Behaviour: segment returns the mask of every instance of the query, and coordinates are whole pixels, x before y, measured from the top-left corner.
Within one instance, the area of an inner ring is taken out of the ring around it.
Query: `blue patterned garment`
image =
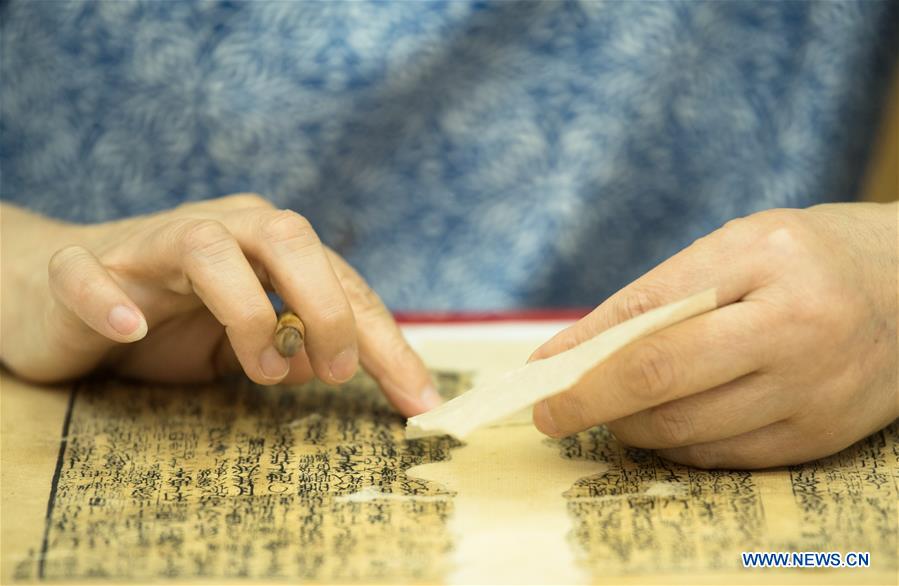
[[[899,7],[896,2],[315,2],[8,2],[2,9],[2,198],[57,217],[92,222],[159,210],[187,201],[252,190],[308,216],[324,240],[345,255],[394,309],[491,309],[595,304],[673,253],[734,217],[777,206],[795,207],[854,198],[896,51],[895,33]]]

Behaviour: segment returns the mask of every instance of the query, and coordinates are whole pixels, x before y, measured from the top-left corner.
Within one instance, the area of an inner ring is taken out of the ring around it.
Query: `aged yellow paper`
[[[521,555],[528,555],[533,583],[551,573],[561,582],[626,583],[896,583],[899,427],[895,424],[831,458],[801,466],[760,472],[701,471],[669,463],[646,451],[622,447],[601,427],[561,441],[544,439],[520,421],[474,433],[465,445],[446,436],[406,441],[403,423],[368,379],[360,378],[339,391],[322,386],[261,388],[239,381],[199,387],[169,388],[100,380],[79,384],[74,393],[19,384],[6,373],[2,374],[2,583],[35,581],[129,583],[429,583],[521,581]],[[450,397],[471,385],[479,372],[521,364],[539,340],[526,344],[456,339],[444,345],[435,339],[422,345],[427,362],[448,370],[439,377],[442,391]],[[870,551],[870,569],[756,570],[742,568],[740,551]],[[548,542],[524,538],[540,532],[528,519],[543,518]]]
[[[456,584],[590,584],[591,578],[585,566],[578,563],[568,538],[573,528],[562,494],[578,480],[604,471],[605,467],[599,463],[561,458],[557,447],[529,424],[508,424],[479,430],[468,437],[464,445],[453,450],[449,460],[415,466],[407,471],[407,476],[432,481],[453,491],[453,510],[448,525],[454,544],[447,581]]]

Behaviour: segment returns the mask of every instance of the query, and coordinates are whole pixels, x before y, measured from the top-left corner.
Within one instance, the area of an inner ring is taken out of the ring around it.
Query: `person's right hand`
[[[165,382],[205,382],[241,368],[257,384],[300,383],[315,376],[332,385],[351,379],[360,361],[400,412],[410,417],[440,403],[425,366],[403,337],[382,301],[341,257],[323,245],[307,220],[293,211],[279,210],[259,196],[242,194],[180,206],[167,212],[96,225],[80,226],[60,223],[3,205],[2,312],[0,356],[9,369],[21,377],[42,383],[78,378],[102,365],[128,377]],[[277,317],[265,290],[275,291],[307,325],[303,349],[288,361],[273,348],[273,338]]]

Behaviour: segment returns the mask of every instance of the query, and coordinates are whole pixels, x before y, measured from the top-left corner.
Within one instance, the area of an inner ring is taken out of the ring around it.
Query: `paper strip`
[[[608,329],[595,337],[571,349],[548,358],[530,363],[477,386],[460,396],[428,412],[411,418],[407,421],[406,439],[446,434],[462,439],[474,430],[503,418],[542,400],[571,388],[585,375],[621,348],[647,335],[689,318],[714,309],[717,305],[716,290],[710,289],[684,299],[655,309]]]

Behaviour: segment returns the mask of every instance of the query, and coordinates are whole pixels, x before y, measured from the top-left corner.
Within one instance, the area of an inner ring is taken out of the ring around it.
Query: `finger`
[[[764,337],[766,327],[765,312],[754,302],[741,302],[725,306],[684,321],[639,340],[625,347],[588,373],[569,390],[545,400],[534,409],[534,421],[538,429],[551,436],[561,437],[659,405],[716,387],[755,371],[768,362],[768,356],[772,349],[770,341]]]
[[[130,343],[144,338],[148,330],[146,319],[139,308],[119,286],[96,257],[89,251],[79,246],[69,246],[55,253],[48,264],[49,283],[52,294],[65,312],[70,312],[91,329],[110,340],[121,343]],[[61,324],[69,322],[64,315],[53,320]]]
[[[409,345],[389,311],[378,296],[348,263],[329,249],[328,254],[347,294],[357,322],[360,354],[363,367],[378,383],[391,403],[405,416],[413,416],[436,407],[442,402],[429,373],[422,360]]]
[[[236,240],[221,223],[210,220],[190,220],[171,223],[153,235],[155,239],[148,250],[158,251],[151,261],[167,267],[168,272],[178,275],[169,282],[170,289],[184,294],[195,293],[223,326],[237,358],[249,378],[259,384],[272,384],[281,380],[288,372],[289,364],[272,345],[276,319],[275,312],[264,290]]]
[[[289,372],[280,382],[284,384],[304,384],[316,377],[305,353],[302,349],[293,356],[287,359],[289,363]],[[218,345],[213,361],[215,373],[219,376],[232,374],[243,370],[230,344],[225,338],[225,343]]]
[[[740,469],[753,469],[800,464],[833,452],[826,449],[802,436],[801,431],[790,420],[783,420],[741,435],[717,441],[660,450],[656,452],[664,458],[682,464],[705,469],[725,468]]]
[[[765,239],[760,242],[761,235],[742,220],[737,220],[699,240],[662,263],[610,297],[584,318],[560,332],[535,350],[528,361],[545,358],[574,347],[611,327],[658,307],[682,299],[695,292],[711,288],[717,289],[717,305],[722,306],[739,300],[768,281],[777,269],[777,262],[770,262],[780,254],[777,239]]]
[[[653,449],[677,447],[720,440],[750,432],[787,418],[795,412],[795,394],[776,389],[776,380],[763,374],[751,374],[711,390],[653,407],[608,423],[607,427],[621,442],[635,447]]]
[[[316,233],[306,219],[292,211],[258,208],[227,216],[225,221],[247,254],[261,263],[273,286],[280,296],[300,317],[306,326],[307,334],[304,346],[316,374],[324,381],[333,384],[345,382],[353,376],[358,366],[358,351],[356,339],[356,327],[352,310],[335,272]]]
[[[141,352],[122,352],[126,347],[115,349],[108,356],[108,364],[115,364],[115,371],[130,378],[167,383],[201,383],[214,381],[221,373],[242,371],[236,358],[232,358],[234,367],[225,369],[219,361],[222,347],[228,348],[233,356],[228,339],[223,334],[222,326],[216,319],[201,303],[197,302],[192,310],[179,314],[178,319],[164,321],[154,324],[153,335],[144,339],[141,344]],[[210,348],[210,339],[218,342]],[[172,344],[172,339],[177,339],[178,344]]]

